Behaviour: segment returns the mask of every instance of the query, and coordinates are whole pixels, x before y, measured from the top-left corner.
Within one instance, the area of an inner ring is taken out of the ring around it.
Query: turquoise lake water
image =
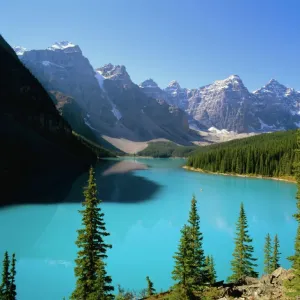
[[[120,284],[125,288],[139,290],[146,286],[145,276],[150,276],[157,290],[166,289],[172,285],[171,273],[173,266],[173,255],[176,250],[180,236],[180,230],[187,220],[192,194],[196,195],[201,222],[201,230],[204,236],[203,244],[205,253],[214,256],[219,280],[225,279],[230,273],[230,262],[234,244],[235,224],[237,220],[241,201],[244,203],[249,225],[249,231],[252,238],[259,266],[257,270],[262,273],[264,237],[269,232],[273,237],[277,232],[281,247],[281,264],[287,269],[290,265],[286,258],[293,253],[293,244],[296,231],[296,223],[292,217],[296,209],[295,195],[297,186],[290,183],[268,180],[239,178],[227,176],[208,175],[186,171],[180,167],[185,163],[180,159],[137,159],[139,169],[144,164],[150,167],[144,170],[127,171],[135,167],[135,162],[127,163],[115,161],[109,161],[95,169],[100,197],[105,201],[102,205],[108,232],[112,235],[107,239],[114,247],[108,251],[107,270],[112,277],[114,285]],[[75,203],[52,205],[24,205],[0,209],[0,233],[1,237],[0,250],[1,258],[5,250],[17,253],[17,284],[18,300],[54,300],[69,296],[74,288],[75,280],[73,271],[77,248],[74,243],[81,220],[78,211],[82,197],[82,189],[87,179],[87,174],[83,174],[75,181],[66,201]]]

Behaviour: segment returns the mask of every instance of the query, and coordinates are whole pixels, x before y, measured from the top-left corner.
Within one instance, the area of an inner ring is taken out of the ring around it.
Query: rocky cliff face
[[[283,129],[295,128],[299,127],[300,123],[300,93],[295,90],[291,88],[288,88],[273,79],[260,89],[253,92],[254,100],[251,107],[253,115],[257,117],[259,123],[259,127],[254,127],[254,129],[267,130],[276,130]]]
[[[132,81],[124,66],[108,64],[95,70],[91,66],[88,59],[84,57],[80,48],[70,42],[61,42],[53,45],[45,50],[34,50],[28,51],[24,48],[18,46],[15,50],[21,60],[42,83],[46,89],[56,91],[73,98],[82,111],[83,119],[86,125],[90,127],[97,136],[106,135],[112,137],[125,138],[136,141],[141,141],[158,138],[166,138],[178,143],[189,144],[191,139],[195,139],[188,127],[187,115],[176,107],[172,107],[165,101],[148,97]]]
[[[143,93],[139,87],[132,82],[124,66],[113,66],[110,64],[96,70],[99,75],[103,78],[100,83],[105,94],[114,107],[114,113],[121,128],[118,132],[122,134],[122,136],[132,140],[148,140],[158,138],[166,138],[181,143],[186,144],[191,138],[187,118],[185,113],[179,109],[166,103],[166,101],[149,97]],[[113,131],[110,135],[114,135]]]
[[[60,115],[51,98],[38,81],[19,60],[13,50],[0,35],[0,53],[1,75],[0,88],[1,98],[0,129],[2,142],[5,146],[2,150],[4,151],[1,171],[0,173],[4,196],[0,204],[43,202],[55,202],[60,200],[59,194],[53,195],[57,183],[67,178],[71,181],[91,164],[96,158],[94,154],[73,137],[71,127]],[[48,199],[42,198],[46,192]],[[65,188],[71,183],[65,183]]]
[[[47,90],[51,90],[58,91],[73,98],[86,115],[88,113],[104,124],[110,126],[114,124],[114,117],[112,112],[110,103],[104,97],[98,82],[95,76],[95,72],[87,59],[83,55],[81,50],[78,46],[68,42],[61,42],[53,45],[45,50],[34,50],[22,52],[19,56],[21,60],[40,81]]]
[[[235,75],[233,75],[224,80],[217,81],[210,85],[201,88],[197,90],[190,91],[187,107],[187,112],[202,124],[208,127],[208,128],[213,127],[230,130],[231,131],[244,132],[248,132],[248,108],[252,99],[251,95],[245,87],[239,77]]]

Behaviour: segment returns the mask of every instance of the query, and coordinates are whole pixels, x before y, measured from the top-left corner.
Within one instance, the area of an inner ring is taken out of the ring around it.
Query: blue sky
[[[196,88],[227,77],[232,74],[238,74],[250,90],[257,89],[273,78],[286,85],[300,90],[300,0],[186,0],[182,1],[172,0],[85,0],[40,0],[16,1],[5,0],[1,2],[0,19],[1,33],[12,46],[20,45],[30,49],[43,49],[58,41],[67,40],[79,45],[84,54],[95,68],[107,63],[124,64],[134,82],[139,83],[148,78],[153,78],[161,87],[165,87],[172,79],[178,80],[182,87]]]

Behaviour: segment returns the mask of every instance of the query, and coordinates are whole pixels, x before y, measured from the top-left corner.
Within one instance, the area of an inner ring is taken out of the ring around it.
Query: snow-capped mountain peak
[[[15,46],[17,47],[13,47],[13,49],[16,53],[16,54],[21,56],[22,55],[23,55],[26,50],[27,52],[27,49],[21,46]]]
[[[230,75],[228,78],[228,79],[233,80],[241,80],[239,76],[235,74],[234,75]]]
[[[243,90],[246,88],[245,87],[242,81],[238,75],[230,75],[230,76],[222,80],[218,80],[213,83],[206,86],[200,88],[200,90],[205,91],[217,91],[226,90],[231,89],[229,90],[236,91]]]
[[[292,92],[292,90],[288,88],[274,79],[271,79],[266,85],[259,89],[253,92],[255,95],[266,94],[270,94],[274,95],[279,98],[286,97],[287,94],[291,94]]]
[[[227,83],[238,84],[243,84],[241,78],[237,75],[230,75],[229,77],[223,80],[218,80],[221,82]]]
[[[66,53],[70,53],[81,52],[81,48],[80,50],[79,46],[67,41],[63,41],[61,42],[57,42],[55,43],[51,46],[47,48],[47,50],[56,51],[64,51]]]

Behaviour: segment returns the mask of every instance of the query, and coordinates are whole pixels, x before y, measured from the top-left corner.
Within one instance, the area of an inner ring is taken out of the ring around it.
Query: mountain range
[[[34,50],[28,51],[21,47],[16,47],[15,50],[20,59],[24,64],[43,85],[50,92],[55,96],[59,93],[72,98],[80,108],[80,113],[76,112],[77,119],[81,117],[85,125],[92,130],[97,141],[103,136],[107,136],[111,138],[123,138],[133,141],[147,141],[159,138],[165,138],[181,144],[189,144],[198,137],[189,127],[187,114],[176,106],[172,106],[163,100],[159,100],[149,97],[132,81],[124,66],[108,64],[102,67],[94,69],[88,60],[83,54],[79,46],[66,42],[59,42],[44,50]],[[77,132],[86,131],[83,125]],[[65,117],[71,124],[70,116]]]
[[[73,98],[81,109],[81,115],[84,122],[93,131],[96,136],[108,136],[118,138],[124,138],[135,141],[145,141],[158,138],[165,138],[183,144],[188,144],[192,141],[199,139],[199,135],[195,134],[194,130],[209,130],[230,131],[238,133],[263,132],[292,129],[300,127],[300,93],[294,89],[284,86],[274,79],[270,80],[265,86],[253,92],[247,89],[238,75],[232,75],[227,78],[199,88],[190,89],[181,87],[179,83],[173,79],[166,88],[160,88],[153,79],[148,79],[138,85],[132,82],[125,66],[108,64],[98,68],[93,68],[88,60],[83,54],[79,46],[69,42],[59,42],[43,50],[28,50],[20,46],[13,48],[21,60],[49,91],[57,91]]]
[[[163,100],[184,110],[190,117],[190,121],[196,120],[202,126],[209,128],[216,128],[220,130],[226,130],[238,132],[263,132],[298,128],[300,124],[300,93],[294,89],[286,87],[274,79],[270,80],[265,86],[253,92],[249,92],[238,75],[232,75],[223,80],[218,80],[211,84],[195,89],[182,88],[177,81],[171,81],[167,87],[162,89],[151,79],[146,80],[139,85],[146,95]]]

